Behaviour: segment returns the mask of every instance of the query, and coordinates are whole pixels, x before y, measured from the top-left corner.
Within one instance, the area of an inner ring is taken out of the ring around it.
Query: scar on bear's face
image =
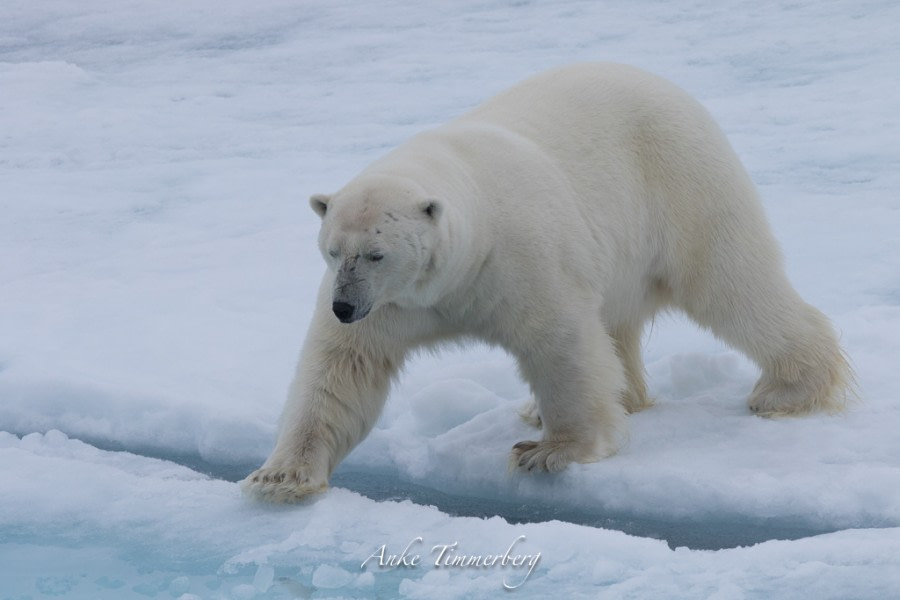
[[[400,220],[391,213],[392,212],[388,212],[384,214],[387,218],[395,222],[399,221]]]

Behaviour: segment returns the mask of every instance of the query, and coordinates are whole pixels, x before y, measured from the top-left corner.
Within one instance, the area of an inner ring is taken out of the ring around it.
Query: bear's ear
[[[420,208],[425,215],[434,221],[437,221],[441,216],[443,209],[442,204],[438,201],[434,199],[430,199],[423,202],[420,206]]]
[[[321,194],[317,194],[312,196],[309,200],[311,208],[321,217],[324,217],[327,211],[328,204],[331,198],[327,195]]]

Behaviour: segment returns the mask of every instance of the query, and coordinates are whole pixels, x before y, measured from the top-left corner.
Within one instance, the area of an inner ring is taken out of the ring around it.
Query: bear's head
[[[322,219],[318,244],[329,269],[335,274],[331,309],[342,323],[353,323],[366,317],[372,310],[389,303],[405,306],[415,306],[420,295],[416,290],[428,280],[435,263],[435,251],[440,242],[441,203],[428,197],[415,182],[380,176],[370,176],[353,182],[333,196],[315,195],[310,198],[310,205]]]

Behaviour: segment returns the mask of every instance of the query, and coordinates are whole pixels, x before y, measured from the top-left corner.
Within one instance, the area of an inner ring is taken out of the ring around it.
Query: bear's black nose
[[[341,322],[346,323],[351,322],[351,318],[354,312],[355,308],[353,305],[343,302],[333,302],[332,309],[335,315]]]

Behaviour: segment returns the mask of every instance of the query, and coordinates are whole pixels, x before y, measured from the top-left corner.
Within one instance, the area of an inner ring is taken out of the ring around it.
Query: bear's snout
[[[334,301],[332,307],[332,309],[336,317],[343,323],[349,323],[353,321],[353,314],[355,310],[354,306],[346,302]]]

